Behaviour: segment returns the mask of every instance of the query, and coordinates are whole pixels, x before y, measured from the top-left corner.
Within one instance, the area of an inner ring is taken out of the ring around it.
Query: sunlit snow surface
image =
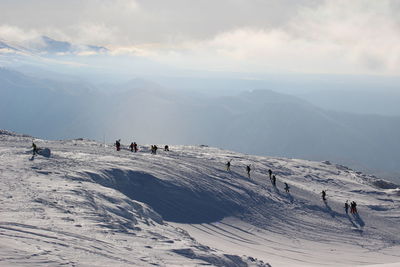
[[[39,147],[51,149],[52,157],[31,156],[31,137],[0,131],[0,266],[41,266],[45,265],[108,266],[195,266],[203,265],[224,266],[288,266],[353,266],[366,265],[399,266],[400,258],[400,191],[393,185],[333,164],[290,159],[251,156],[204,146],[170,146],[170,152],[160,151],[153,156],[146,145],[136,154],[125,148],[117,152],[114,147],[87,140],[52,141],[34,140]],[[343,207],[346,200],[357,200],[359,215],[346,215]],[[271,168],[277,176],[277,187],[272,187],[267,172]],[[252,164],[250,180],[245,172],[246,164]],[[321,201],[321,190],[327,190],[327,203]],[[290,195],[283,190],[283,181],[291,186]],[[226,171],[225,162],[232,160],[231,172]]]

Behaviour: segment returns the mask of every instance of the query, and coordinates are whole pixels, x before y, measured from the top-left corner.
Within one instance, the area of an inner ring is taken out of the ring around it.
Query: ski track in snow
[[[30,147],[32,138],[0,131],[0,213],[0,266],[60,266],[196,266],[201,265],[224,266],[288,266],[361,266],[377,264],[383,266],[400,266],[400,191],[396,189],[382,189],[372,185],[374,178],[338,165],[303,160],[254,156],[202,146],[170,146],[170,152],[159,151],[157,155],[151,155],[148,146],[142,146],[137,154],[124,149],[120,150],[85,139],[58,141],[35,140],[38,146],[51,149],[52,157],[32,156]],[[358,202],[359,215],[345,214],[343,205],[346,200]],[[277,187],[272,186],[267,173],[270,168],[277,177]],[[251,179],[247,177],[244,167],[252,163]],[[322,202],[320,192],[327,189],[327,202]],[[232,158],[231,172],[226,171],[225,163]],[[284,191],[283,182],[290,184],[290,194]]]

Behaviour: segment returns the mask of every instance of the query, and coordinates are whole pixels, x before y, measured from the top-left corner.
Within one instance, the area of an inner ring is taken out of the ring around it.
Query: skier
[[[285,181],[284,185],[285,183],[285,188],[284,188],[287,193],[289,193],[290,186],[289,188],[289,186]]]
[[[153,147],[154,152],[152,153],[156,154],[157,152],[158,147],[155,145]]]
[[[250,178],[251,165],[247,165],[246,168],[247,173],[249,178]]]
[[[164,151],[169,151],[169,147],[170,146],[166,145],[165,144]]]
[[[326,191],[325,190],[321,190],[323,191],[321,192],[323,201],[326,201]]]
[[[349,204],[348,205],[348,200],[347,200],[344,205],[345,210],[346,214],[348,214]]]
[[[138,148],[136,142],[133,143],[133,147],[135,154],[138,150]]]
[[[355,201],[352,201],[350,205],[351,209],[350,212],[353,214],[357,213],[357,208],[356,207],[357,205]]]
[[[37,154],[37,147],[35,143],[33,142],[32,141],[33,155],[33,156]]]
[[[276,176],[274,175],[272,175],[272,181],[271,181],[273,186],[276,187]]]
[[[134,150],[134,143],[131,143],[129,147],[132,153]]]
[[[119,151],[120,151],[120,144],[121,146],[120,142],[120,138],[118,141],[117,139],[115,144],[116,146],[116,150]]]
[[[231,161],[230,159],[226,164],[227,170],[228,171],[230,171]]]
[[[273,181],[271,180],[272,178],[272,171],[270,168],[268,171],[270,180]]]

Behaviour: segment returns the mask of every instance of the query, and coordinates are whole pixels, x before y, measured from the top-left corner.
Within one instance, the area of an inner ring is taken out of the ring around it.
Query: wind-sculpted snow
[[[46,265],[111,266],[193,266],[206,264],[216,266],[268,266],[267,262],[275,266],[348,266],[400,262],[399,191],[395,185],[329,162],[324,163],[301,160],[253,156],[202,146],[170,146],[170,152],[159,151],[157,155],[151,155],[148,146],[141,146],[137,154],[125,148],[116,152],[114,147],[83,139],[60,141],[34,140],[39,147],[52,149],[50,158],[37,155],[33,157],[30,147],[32,138],[20,135],[0,134],[0,141],[0,210],[0,265]],[[343,206],[346,200],[357,201],[359,214],[345,214]],[[270,168],[277,177],[277,187],[272,186],[267,173]],[[249,163],[252,169],[250,180],[244,170]],[[323,202],[320,195],[322,190],[327,190],[327,201]],[[290,194],[283,189],[283,182],[290,184]],[[225,163],[231,159],[231,171],[226,170]]]
[[[239,212],[241,209],[239,205],[232,200],[223,195],[219,195],[209,190],[202,190],[198,188],[188,188],[184,186],[160,179],[150,174],[134,171],[123,171],[116,169],[104,171],[103,175],[90,174],[91,178],[98,183],[116,189],[131,198],[147,204],[160,214],[165,220],[184,223],[201,223],[214,222]],[[239,193],[231,191],[231,196],[237,194],[236,199],[240,197]]]

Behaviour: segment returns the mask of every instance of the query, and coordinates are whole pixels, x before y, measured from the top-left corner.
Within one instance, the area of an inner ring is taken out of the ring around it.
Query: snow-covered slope
[[[352,266],[400,262],[400,242],[399,215],[400,193],[396,186],[333,164],[290,159],[251,156],[204,146],[172,146],[170,152],[159,151],[157,155],[151,155],[147,146],[142,146],[137,154],[124,149],[117,151],[112,147],[84,139],[63,141],[35,140],[37,146],[50,148],[53,154],[49,158],[31,155],[31,137],[2,131],[0,137],[0,265],[27,266],[40,265],[117,266],[195,266],[202,265],[225,266],[268,266],[267,262],[273,266]],[[359,215],[345,215],[343,207],[345,200],[357,200]],[[271,186],[267,172],[271,168],[277,176],[277,187]],[[245,169],[246,164],[252,164],[251,179],[246,176]],[[321,202],[320,191],[327,190],[328,202]],[[283,191],[283,181],[291,186],[290,194]],[[232,159],[231,172],[226,171],[224,163]]]

